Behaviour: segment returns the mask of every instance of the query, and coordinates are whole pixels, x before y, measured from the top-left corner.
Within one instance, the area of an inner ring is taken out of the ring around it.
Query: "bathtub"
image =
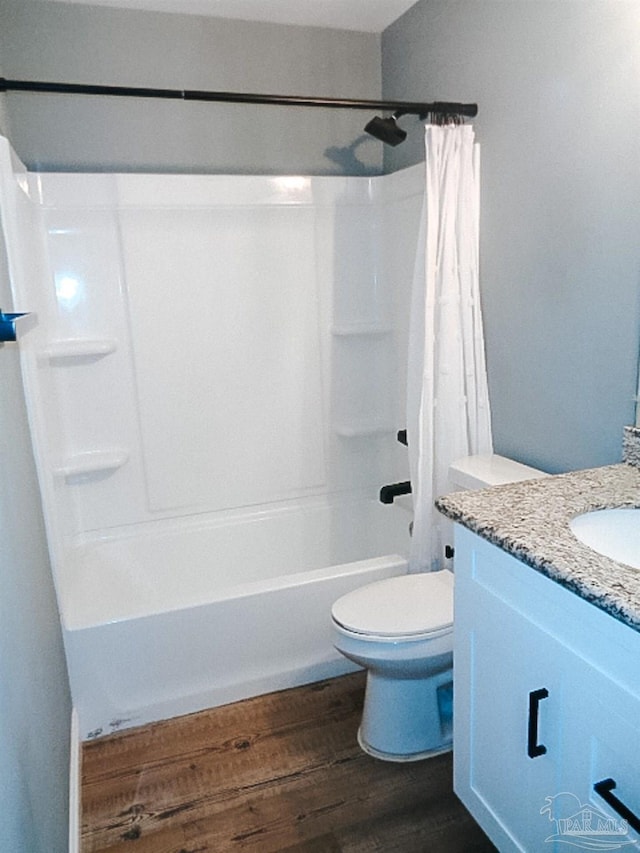
[[[58,591],[71,686],[82,739],[89,739],[123,729],[346,673],[355,667],[333,649],[330,638],[330,607],[336,598],[361,585],[406,572],[409,513],[400,506],[384,506],[373,500],[328,501],[324,499],[262,512],[238,512],[219,517],[157,523],[137,532],[120,531],[106,538],[85,537],[68,550]]]

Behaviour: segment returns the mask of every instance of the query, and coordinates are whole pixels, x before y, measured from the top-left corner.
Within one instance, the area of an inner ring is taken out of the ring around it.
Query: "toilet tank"
[[[503,484],[549,476],[544,472],[518,462],[496,454],[485,454],[483,455],[474,455],[461,458],[452,463],[449,469],[449,479],[451,491],[478,489]]]
[[[482,454],[463,457],[453,462],[449,468],[449,491],[475,490],[503,484],[549,476],[547,473],[496,454]],[[453,554],[454,524],[448,520],[443,519],[439,521],[443,544],[442,568],[454,569]]]

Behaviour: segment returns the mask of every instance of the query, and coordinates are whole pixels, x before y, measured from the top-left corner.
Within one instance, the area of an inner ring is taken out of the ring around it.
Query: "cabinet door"
[[[575,814],[571,814],[568,801],[563,812],[556,812],[556,835],[566,840],[569,836],[575,846],[579,841],[585,848],[588,843],[601,845],[600,849],[638,848],[640,844],[640,741],[638,730],[640,723],[640,706],[639,699],[596,669],[581,660],[574,670],[575,679],[571,705],[571,733],[567,732],[567,747],[565,759],[564,789],[574,797]]]
[[[454,672],[455,676],[454,735],[455,791],[502,853],[514,851],[554,850],[556,844],[549,837],[555,829],[546,810],[549,800],[562,790],[563,717],[566,700],[566,676],[572,657],[558,641],[528,618],[514,603],[522,593],[525,602],[530,598],[514,578],[476,552],[472,568],[457,569],[456,590]]]
[[[462,530],[456,532],[455,636],[454,657],[454,785],[457,794],[502,853],[513,851],[561,853],[571,849],[640,849],[640,635],[573,594],[472,534]]]

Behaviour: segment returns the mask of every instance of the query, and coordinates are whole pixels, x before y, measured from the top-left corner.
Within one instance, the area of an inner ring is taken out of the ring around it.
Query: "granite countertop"
[[[569,522],[573,517],[589,511],[619,507],[640,507],[640,469],[634,456],[635,444],[630,455],[625,447],[625,463],[530,480],[474,491],[455,492],[441,497],[436,503],[437,508],[450,519],[461,524],[543,574],[558,582],[636,630],[640,631],[640,571],[600,555],[578,541],[569,529]]]

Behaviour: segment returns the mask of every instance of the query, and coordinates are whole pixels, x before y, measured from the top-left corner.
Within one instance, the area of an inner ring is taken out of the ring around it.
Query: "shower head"
[[[404,141],[408,134],[396,124],[396,119],[405,113],[398,111],[388,118],[384,118],[377,116],[370,120],[364,128],[365,132],[384,143],[395,147]]]

